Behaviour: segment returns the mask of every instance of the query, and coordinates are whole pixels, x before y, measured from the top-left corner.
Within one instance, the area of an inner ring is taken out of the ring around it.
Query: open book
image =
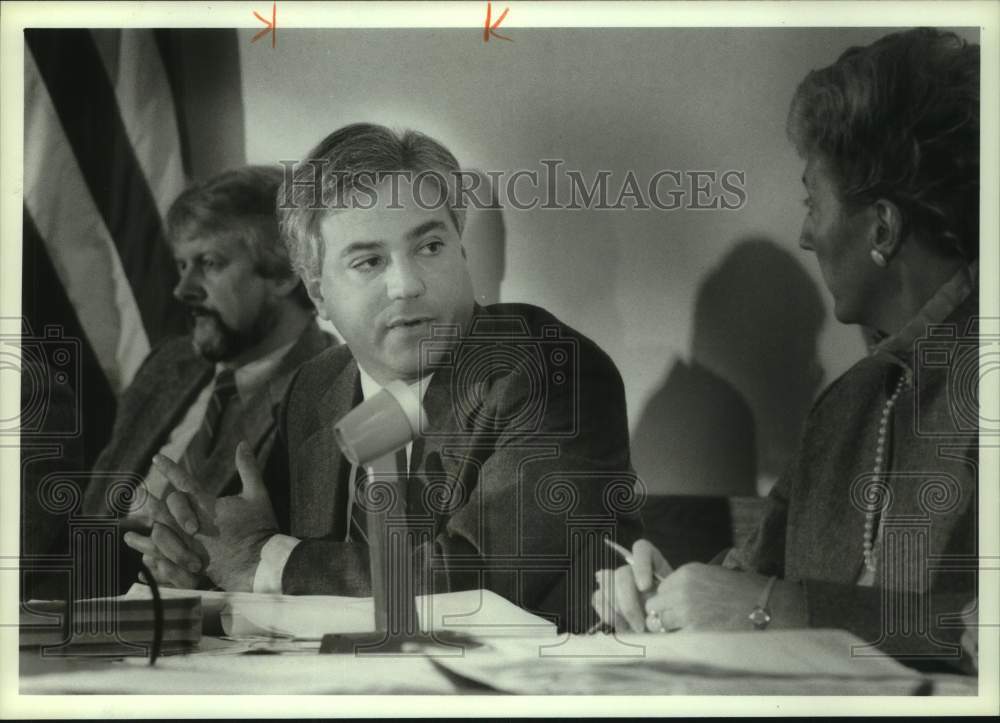
[[[320,640],[326,633],[361,633],[374,631],[374,605],[372,597],[299,596],[174,589],[160,587],[164,599],[201,596],[206,632],[220,622],[223,633],[233,637],[267,636],[288,637],[304,640]],[[421,632],[451,632],[480,637],[535,637],[556,635],[556,624],[526,611],[491,591],[480,589],[415,597]],[[151,594],[147,585],[136,584],[125,595],[125,599],[148,598]]]

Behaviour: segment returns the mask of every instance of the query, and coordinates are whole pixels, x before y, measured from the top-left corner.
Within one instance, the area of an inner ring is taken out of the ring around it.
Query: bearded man
[[[261,465],[266,464],[275,441],[277,408],[297,367],[336,341],[317,327],[314,307],[293,268],[279,234],[276,216],[276,195],[283,177],[279,168],[252,166],[228,171],[185,190],[170,207],[165,227],[180,277],[173,295],[188,308],[192,323],[191,334],[166,341],[151,352],[119,402],[112,438],[98,458],[85,494],[84,511],[88,516],[117,518],[120,529],[171,545],[173,520],[163,513],[170,488],[165,478],[150,462],[156,452],[178,460],[204,483],[206,493],[219,497],[240,488],[234,461],[236,445],[244,441]],[[155,577],[181,587],[197,587],[204,581],[197,556],[176,565],[163,558],[153,562]],[[117,562],[103,567],[117,570],[116,581],[82,583],[101,592],[122,591],[135,580],[139,557],[119,545]],[[83,574],[98,576],[96,569]]]

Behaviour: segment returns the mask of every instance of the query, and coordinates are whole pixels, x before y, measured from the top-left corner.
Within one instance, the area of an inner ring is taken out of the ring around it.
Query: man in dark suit
[[[339,129],[322,142],[284,185],[279,205],[283,234],[296,267],[321,315],[337,327],[348,347],[328,350],[302,367],[290,385],[279,419],[281,445],[262,473],[243,449],[237,453],[244,493],[215,501],[197,492],[199,484],[175,464],[159,462],[176,487],[191,495],[171,495],[179,521],[200,526],[191,547],[203,546],[209,576],[223,588],[303,594],[369,595],[371,590],[365,517],[359,514],[359,477],[339,452],[333,426],[349,410],[387,385],[405,383],[423,403],[427,423],[399,460],[409,474],[405,512],[410,524],[424,535],[411,560],[419,593],[487,588],[528,609],[552,616],[562,629],[579,630],[588,625],[593,576],[605,558],[604,536],[629,544],[637,535],[639,498],[630,464],[624,388],[612,360],[591,341],[540,308],[520,304],[476,305],[460,239],[465,215],[443,175],[459,171],[453,155],[435,141],[414,131],[399,135],[376,125],[356,125]],[[425,204],[436,196],[448,203]]]
[[[177,457],[201,481],[204,493],[214,496],[238,490],[238,478],[233,460],[237,443],[245,441],[261,464],[270,458],[276,437],[276,413],[293,373],[301,364],[332,344],[334,338],[318,329],[312,304],[291,267],[279,235],[275,210],[276,193],[283,177],[279,168],[247,167],[224,173],[187,189],[172,205],[167,217],[167,234],[181,275],[173,295],[190,309],[193,325],[191,335],[168,340],[150,353],[119,402],[112,437],[96,462],[84,499],[84,514],[97,517],[119,517],[121,529],[135,531],[128,538],[135,549],[146,554],[155,539],[168,555],[146,556],[145,563],[163,583],[194,588],[202,578],[198,557],[187,555],[174,539],[179,534],[161,502],[169,488],[166,478],[149,463],[155,452]],[[97,582],[98,591],[127,588],[135,578],[136,560],[124,550],[117,580]]]

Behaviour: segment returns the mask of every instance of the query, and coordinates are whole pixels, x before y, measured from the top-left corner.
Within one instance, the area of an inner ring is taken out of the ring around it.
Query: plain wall
[[[836,322],[814,258],[796,246],[803,215],[800,160],[784,136],[787,108],[797,84],[810,69],[829,64],[849,45],[869,43],[887,32],[876,29],[512,29],[513,42],[484,42],[475,30],[282,30],[277,49],[249,43],[253,31],[240,31],[247,158],[251,164],[300,158],[325,135],[348,122],[369,121],[424,131],[449,146],[464,167],[495,170],[541,169],[540,160],[557,158],[591,178],[599,169],[611,170],[614,190],[629,169],[645,180],[660,169],[744,171],[748,203],[735,211],[635,211],[505,210],[479,223],[504,237],[503,255],[470,242],[469,252],[479,286],[504,257],[505,269],[497,291],[481,290],[483,300],[523,301],[542,305],[599,343],[614,359],[625,381],[635,465],[651,491],[731,494],[766,488],[787,459],[814,394],[865,353],[860,330]]]

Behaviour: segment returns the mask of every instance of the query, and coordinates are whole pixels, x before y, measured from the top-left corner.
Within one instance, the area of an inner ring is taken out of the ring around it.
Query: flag
[[[235,57],[235,32],[220,45],[220,34],[143,29],[29,29],[25,31],[23,290],[24,337],[45,340],[50,332],[79,341],[79,379],[70,378],[81,413],[85,461],[89,468],[109,436],[117,397],[129,385],[151,348],[166,337],[184,331],[183,310],[171,295],[178,276],[164,234],[164,221],[171,203],[191,180],[191,158],[209,158],[217,167],[199,169],[201,177],[242,163],[242,110],[219,119],[218,109],[202,102],[207,90],[188,80],[188,87],[200,92],[196,107],[184,95],[184,82],[198,72],[186,64],[191,48],[222,47]],[[216,147],[200,156],[189,144],[192,127],[208,147],[211,133],[222,124],[227,137],[239,136],[238,148],[224,165]],[[240,87],[237,62],[206,74],[216,83],[224,71],[226,93]],[[208,119],[203,127],[198,112]]]

